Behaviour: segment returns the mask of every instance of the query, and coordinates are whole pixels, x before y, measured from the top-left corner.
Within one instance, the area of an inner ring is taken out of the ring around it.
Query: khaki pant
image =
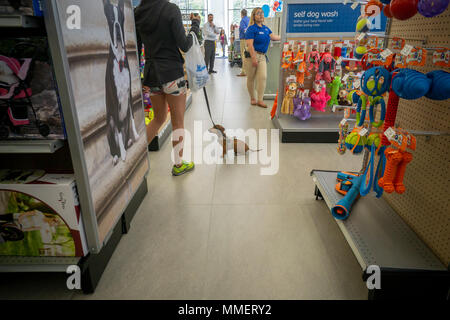
[[[245,58],[246,62],[247,80],[247,86],[251,99],[255,99],[255,98],[259,101],[263,101],[266,86],[267,72],[267,66],[266,59],[265,55],[256,52],[258,63],[258,67],[253,67],[251,58]]]
[[[246,40],[240,40],[240,47],[242,63],[241,74],[246,74],[245,61],[246,59],[244,53],[246,44]]]

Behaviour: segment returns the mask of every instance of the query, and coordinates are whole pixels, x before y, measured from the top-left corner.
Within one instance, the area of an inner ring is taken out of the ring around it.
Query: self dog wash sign
[[[355,28],[358,17],[361,15],[361,9],[359,6],[353,10],[350,5],[341,3],[312,3],[294,4],[290,3],[287,9],[287,33],[334,33],[338,34],[347,33],[355,33]],[[372,25],[371,32],[385,32],[386,18],[383,14],[379,14],[371,21]]]

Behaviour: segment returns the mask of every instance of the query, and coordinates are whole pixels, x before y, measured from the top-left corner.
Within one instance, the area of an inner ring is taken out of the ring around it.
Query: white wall
[[[216,27],[220,27],[224,28],[228,33],[229,26],[227,26],[227,0],[208,0],[209,13],[210,13],[214,14],[214,20]]]

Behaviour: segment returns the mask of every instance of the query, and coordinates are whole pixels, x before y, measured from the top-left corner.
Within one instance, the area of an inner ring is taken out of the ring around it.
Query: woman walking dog
[[[186,52],[190,49],[193,43],[193,39],[190,33],[186,36],[179,7],[165,0],[142,0],[141,4],[137,7],[135,12],[137,29],[146,49],[146,61],[144,73],[144,89],[150,92],[151,100],[155,115],[154,119],[147,128],[147,134],[149,141],[153,140],[160,128],[167,119],[168,105],[170,105],[170,112],[173,131],[177,133],[178,140],[173,140],[173,148],[180,151],[175,153],[175,163],[172,169],[172,175],[179,176],[194,169],[194,163],[183,161],[184,131],[184,115],[186,107],[186,95],[187,89],[183,68],[184,60],[179,50]],[[200,15],[191,15],[191,31],[197,34],[199,33]]]

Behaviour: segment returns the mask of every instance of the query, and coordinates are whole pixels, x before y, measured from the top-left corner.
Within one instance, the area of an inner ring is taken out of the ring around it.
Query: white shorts
[[[150,96],[160,95],[165,94],[176,96],[182,95],[187,93],[187,85],[186,81],[184,77],[182,77],[178,79],[164,84],[158,87],[150,87]]]

